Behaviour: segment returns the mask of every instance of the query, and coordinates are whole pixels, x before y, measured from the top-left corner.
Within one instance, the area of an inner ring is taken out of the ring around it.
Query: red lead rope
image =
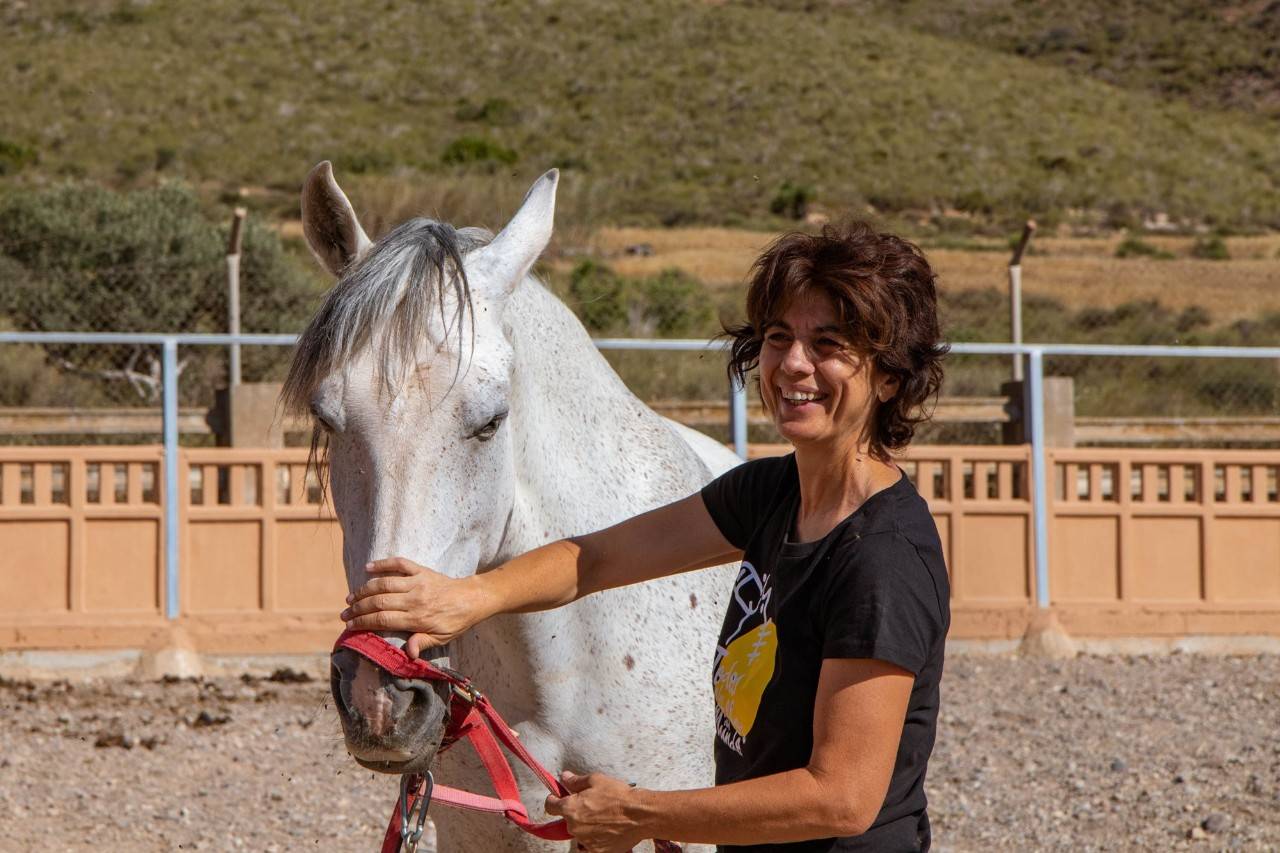
[[[503,815],[523,831],[542,839],[556,841],[571,840],[564,820],[534,823],[521,800],[517,782],[499,743],[532,770],[550,792],[562,798],[570,794],[563,784],[532,756],[485,696],[475,689],[466,677],[420,659],[412,659],[401,649],[375,634],[367,631],[346,631],[337,640],[333,649],[348,648],[388,672],[402,678],[447,682],[451,687],[450,721],[444,736],[442,751],[461,739],[467,739],[473,746],[492,782],[497,797],[486,796],[439,785],[435,785],[432,801],[459,808]],[[395,853],[400,849],[401,804],[398,799],[382,847],[382,853]],[[656,853],[679,853],[680,846],[666,841],[655,841]],[[407,803],[411,812],[418,796],[416,786]]]

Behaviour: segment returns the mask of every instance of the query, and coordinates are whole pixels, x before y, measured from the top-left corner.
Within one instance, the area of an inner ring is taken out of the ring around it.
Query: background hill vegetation
[[[778,0],[764,5],[796,12],[813,11],[826,4],[832,12],[852,19],[869,14],[885,15],[914,29],[969,44],[1055,64],[1115,86],[1155,93],[1170,99],[1182,99],[1207,110],[1235,109],[1280,120],[1280,3],[1270,0],[1248,2],[1179,0],[1152,3],[1141,0],[1076,0],[1070,4],[1048,0],[978,0],[974,2],[948,2],[944,0],[836,0],[829,2]]]
[[[863,215],[920,240],[939,271],[943,318],[951,340],[1006,340],[1003,282],[1009,239],[1031,215],[1043,226],[1025,263],[1027,338],[1086,342],[1280,344],[1280,241],[1266,231],[1280,227],[1280,0],[1232,4],[1083,0],[1069,5],[1027,0],[748,0],[744,2],[467,0],[184,2],[177,0],[0,2],[0,327],[218,330],[225,314],[221,253],[231,205],[251,207],[244,259],[245,328],[297,331],[328,284],[302,248],[296,221],[298,184],[315,161],[330,158],[372,236],[421,213],[459,224],[501,225],[533,177],[552,165],[563,169],[557,238],[543,273],[595,334],[709,337],[740,312],[742,278],[752,257],[780,228],[813,228],[823,216]],[[1272,365],[1056,360],[1051,370],[1076,376],[1081,414],[1280,413]],[[148,353],[14,347],[0,373],[0,405],[148,402],[149,394],[101,376],[155,374]],[[641,396],[715,398],[725,389],[718,358],[617,352],[608,355]],[[1009,371],[1005,359],[955,359],[946,393],[993,395]],[[188,359],[183,399],[204,401],[225,375],[219,352]],[[246,352],[246,376],[276,378],[287,352]]]
[[[334,158],[340,176],[370,180],[414,174],[488,223],[515,187],[552,164],[566,170],[565,215],[583,222],[777,224],[812,208],[918,214],[1007,224],[1028,216],[1128,226],[1159,210],[1180,222],[1239,228],[1280,226],[1280,155],[1274,118],[1275,4],[1203,11],[1187,0],[1146,11],[1141,4],[986,2],[955,7],[942,1],[689,3],[674,0],[481,3],[391,0],[371,6],[328,0],[286,0],[268,4],[45,0],[2,7],[3,61],[0,65],[0,181],[9,185],[80,177],[126,186],[180,176],[215,197],[239,196],[242,187],[270,214],[291,215],[301,175],[318,159]]]

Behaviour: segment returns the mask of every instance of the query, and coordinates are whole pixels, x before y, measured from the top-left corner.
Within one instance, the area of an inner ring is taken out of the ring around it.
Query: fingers
[[[406,558],[400,557],[393,557],[366,563],[365,571],[371,573],[398,573],[406,576],[420,574],[424,571],[423,567]]]
[[[426,634],[422,633],[415,633],[410,636],[406,643],[405,651],[410,659],[418,659],[423,648],[429,648],[439,644],[433,638]]]
[[[547,814],[552,816],[563,817],[564,813],[563,808],[564,799],[550,794],[545,800],[544,807]]]
[[[413,631],[417,626],[413,625],[409,614],[403,611],[392,611],[381,610],[363,615],[353,616],[346,622],[347,629],[355,631]]]
[[[571,793],[579,793],[585,790],[591,786],[590,776],[586,775],[579,775],[567,770],[561,772],[560,776],[562,782]]]
[[[406,576],[391,575],[372,578],[353,593],[348,595],[347,602],[349,604],[356,600],[375,594],[395,592],[405,592],[412,588],[413,582]]]
[[[403,611],[408,609],[408,603],[407,596],[402,593],[390,593],[360,598],[343,611],[342,617],[344,620],[378,611]]]

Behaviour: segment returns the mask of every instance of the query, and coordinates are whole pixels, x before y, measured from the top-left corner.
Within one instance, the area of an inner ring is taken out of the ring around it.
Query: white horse
[[[400,555],[453,576],[470,575],[552,540],[600,528],[691,493],[738,460],[712,439],[657,415],[626,389],[571,312],[529,273],[552,234],[557,171],[539,177],[510,223],[490,241],[488,233],[414,218],[372,244],[325,161],[309,174],[302,195],[304,230],[313,253],[339,280],[300,339],[285,391],[286,402],[311,411],[327,437],[332,500],[343,529],[347,581],[352,591],[366,582],[365,564],[374,559]],[[688,788],[712,784],[713,711],[710,670],[731,576],[722,567],[593,595],[556,611],[490,618],[451,644],[451,664],[486,692],[535,756],[550,769],[597,770],[653,788]],[[333,691],[350,753],[364,766],[391,774],[432,769],[443,783],[488,793],[488,779],[464,743],[436,758],[445,706],[437,690],[395,678],[346,650],[333,655]],[[434,809],[440,851],[530,851],[562,848],[523,834],[498,816]],[[530,814],[540,816],[545,789],[520,766],[517,774]]]

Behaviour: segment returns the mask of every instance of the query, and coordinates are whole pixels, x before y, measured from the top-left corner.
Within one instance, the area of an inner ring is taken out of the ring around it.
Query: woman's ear
[[[885,403],[892,399],[898,392],[900,385],[898,377],[892,376],[887,377],[881,377],[878,381],[876,393],[879,402]]]

